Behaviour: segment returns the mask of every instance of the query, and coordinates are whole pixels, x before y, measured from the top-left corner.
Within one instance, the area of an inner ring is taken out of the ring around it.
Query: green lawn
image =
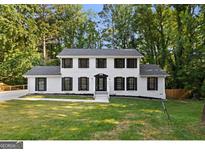
[[[149,100],[129,98],[112,98],[110,103],[105,104],[89,103],[50,102],[46,101],[25,101],[15,100],[4,102],[0,102],[0,140],[78,140],[95,140],[93,139],[101,140],[105,139],[112,140],[122,139],[123,140],[139,140],[149,139],[166,140],[176,140],[174,139],[182,140],[205,139],[205,127],[200,123],[203,104],[199,101],[195,101],[191,100],[187,101],[183,101],[169,100],[167,103],[168,110],[171,116],[172,121],[168,123],[167,118],[163,111],[160,102],[156,100]]]
[[[50,98],[65,99],[80,99],[93,100],[93,96],[89,96],[77,95],[50,95],[46,94],[48,95],[37,94],[34,94],[30,95],[26,95],[21,98]]]

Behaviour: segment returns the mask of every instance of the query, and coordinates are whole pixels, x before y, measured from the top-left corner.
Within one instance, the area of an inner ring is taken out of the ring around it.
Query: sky
[[[103,4],[85,4],[84,3],[83,8],[85,11],[91,9],[95,12],[100,12],[102,10],[103,6]]]

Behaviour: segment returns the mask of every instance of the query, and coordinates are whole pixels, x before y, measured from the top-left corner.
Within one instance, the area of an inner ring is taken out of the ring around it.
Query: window
[[[62,91],[72,91],[72,83],[73,81],[71,77],[65,77],[63,78],[62,79]]]
[[[127,90],[137,90],[137,78],[135,77],[128,77],[127,80]]]
[[[117,68],[124,68],[125,66],[125,59],[121,59],[123,58],[119,59],[114,59],[114,67]]]
[[[125,81],[124,83],[125,79],[122,77],[115,77],[114,80],[114,90],[123,90],[126,88],[124,87]]]
[[[137,58],[130,58],[128,59],[127,60],[127,68],[137,68]]]
[[[88,91],[89,89],[89,78],[87,77],[81,77],[78,79],[78,83],[79,91]]]
[[[97,58],[96,61],[96,68],[106,68],[107,67],[106,64],[107,66],[106,59],[105,58]]]
[[[47,81],[46,78],[36,78],[35,81],[35,86],[36,84],[35,89],[37,91],[46,91],[47,87],[46,89],[47,85],[47,83],[46,85]]]
[[[147,80],[147,90],[158,90],[158,78],[156,77],[148,77]]]
[[[62,68],[72,68],[73,66],[73,59],[71,58],[63,58],[62,61]]]
[[[89,59],[87,58],[79,58],[79,65],[78,63],[79,67],[80,68],[89,68]]]

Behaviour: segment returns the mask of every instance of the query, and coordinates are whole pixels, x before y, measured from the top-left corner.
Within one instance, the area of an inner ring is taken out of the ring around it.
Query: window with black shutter
[[[79,68],[89,68],[89,59],[87,58],[79,58],[78,62]]]
[[[137,90],[137,78],[135,77],[128,77],[127,80],[127,90]]]
[[[121,58],[117,58],[115,59],[114,60],[114,67],[117,68],[125,68],[125,59]]]
[[[96,68],[106,68],[107,67],[107,63],[105,58],[97,58],[96,61]]]
[[[70,77],[66,77],[62,78],[62,91],[72,91],[72,84],[73,86],[72,82],[73,84],[73,79]]]
[[[79,91],[88,91],[89,89],[89,78],[87,77],[82,77],[78,78],[78,87]]]
[[[46,91],[47,89],[47,79],[45,78],[35,78],[35,90],[38,91]]]
[[[73,59],[71,58],[62,58],[62,68],[72,68],[73,66]]]
[[[127,61],[127,68],[137,68],[137,58],[128,58]]]
[[[126,80],[122,77],[115,77],[114,80],[114,90],[125,90],[125,85],[124,87],[125,81]]]
[[[158,90],[158,78],[156,77],[148,77],[147,80],[147,90]]]

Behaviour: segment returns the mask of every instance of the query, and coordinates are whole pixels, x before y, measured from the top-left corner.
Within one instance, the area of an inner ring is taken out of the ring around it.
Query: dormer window
[[[62,68],[72,68],[73,66],[73,59],[71,58],[62,58]]]
[[[89,68],[89,58],[79,58],[78,63],[79,68]]]
[[[127,61],[127,68],[137,68],[137,58],[128,58]]]

